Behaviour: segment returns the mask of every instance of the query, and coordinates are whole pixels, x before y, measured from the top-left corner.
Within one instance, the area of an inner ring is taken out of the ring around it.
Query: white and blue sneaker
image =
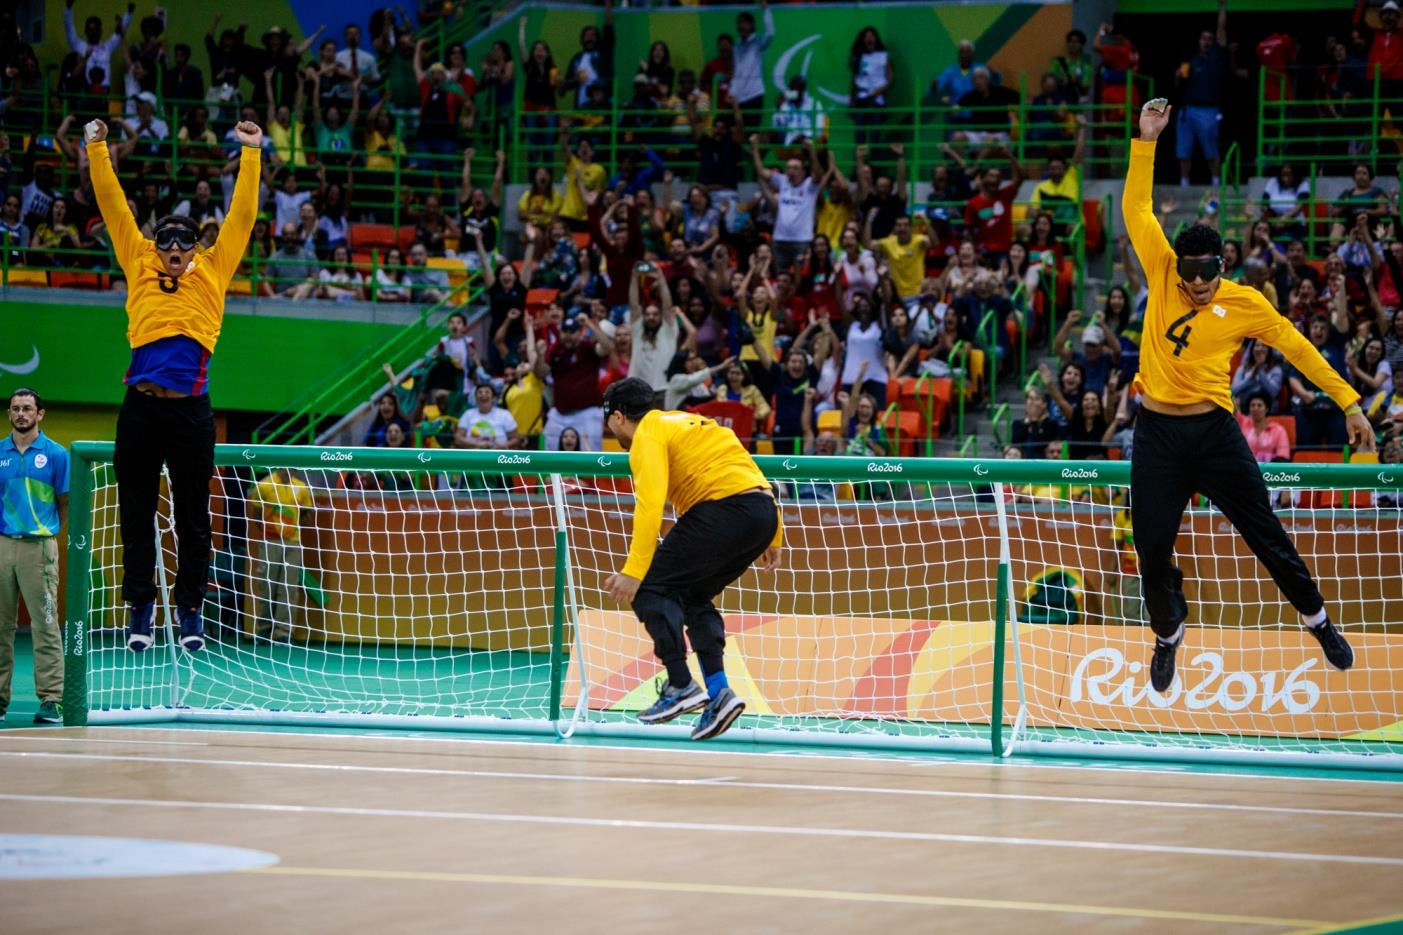
[[[149,648],[154,642],[152,627],[155,606],[153,602],[138,605],[130,605],[129,616],[127,647],[134,652],[142,652]]]
[[[722,689],[708,705],[696,723],[691,733],[691,740],[703,740],[715,737],[726,731],[743,712],[746,704],[727,686]]]
[[[200,609],[180,609],[177,613],[180,633],[179,637],[180,645],[188,652],[193,653],[202,649],[205,645],[205,639],[203,635],[203,628],[202,613]]]
[[[646,724],[660,724],[665,723],[683,714],[703,708],[708,704],[708,697],[703,687],[694,679],[681,688],[674,688],[669,681],[664,679],[657,682],[659,697],[654,704],[637,715],[639,721]]]

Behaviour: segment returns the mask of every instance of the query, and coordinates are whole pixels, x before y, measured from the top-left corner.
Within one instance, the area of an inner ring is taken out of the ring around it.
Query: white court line
[[[925,760],[920,752],[897,755],[864,749],[845,754],[806,752],[755,749],[741,744],[727,749],[662,740],[655,742],[640,740],[636,745],[583,743],[543,738],[535,740],[464,736],[445,736],[443,732],[413,736],[388,728],[367,728],[360,732],[324,733],[301,730],[226,730],[204,727],[134,727],[111,725],[88,730],[129,730],[218,734],[226,737],[243,735],[316,738],[342,740],[399,740],[430,743],[517,746],[575,751],[602,750],[629,752],[656,752],[703,756],[740,756],[844,762],[881,762],[930,769],[942,767],[1063,770],[1112,773],[1124,777],[1126,773],[1183,777],[1244,779],[1258,781],[1345,783],[1373,786],[1396,784],[1403,778],[1403,773],[1377,773],[1378,778],[1364,779],[1334,776],[1275,775],[1271,766],[1263,764],[1262,772],[1228,772],[1186,765],[1172,768],[1148,761],[1124,760],[1115,766],[1052,762],[1032,756],[1016,760],[974,754],[957,754],[933,750]],[[1332,767],[1292,767],[1328,770]]]
[[[717,785],[741,789],[870,795],[886,795],[939,798],[1039,802],[1043,803],[1225,811],[1290,815],[1309,815],[1379,819],[1403,819],[1403,812],[1399,812],[1156,800],[901,788],[845,785],[742,781],[732,776],[692,779],[621,776],[601,776],[555,773],[357,765],[352,764],[290,762],[157,756],[90,754],[16,751],[0,751],[0,757],[60,759],[307,770],[338,772],[544,781],[688,786]]]
[[[39,741],[74,743],[143,744],[174,746],[195,746],[204,747],[211,746],[209,742],[199,741],[152,740],[81,737],[43,736],[49,732],[26,729],[12,729],[12,731],[0,731],[0,740],[21,739]]]
[[[1217,848],[1176,845],[927,832],[667,821],[426,810],[204,801],[188,801],[0,793],[0,800],[70,805],[122,806],[146,808],[206,810],[446,820],[647,830],[659,830],[852,839],[867,839],[992,845],[1231,858],[1276,861],[1403,867],[1403,858],[1379,856]]]

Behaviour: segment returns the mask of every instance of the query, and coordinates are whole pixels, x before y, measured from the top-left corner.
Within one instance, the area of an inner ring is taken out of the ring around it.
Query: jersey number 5
[[[1198,314],[1198,309],[1193,309],[1173,322],[1166,331],[1165,336],[1174,346],[1174,356],[1179,356],[1184,348],[1188,346],[1189,340],[1192,328],[1188,323]]]
[[[178,290],[178,280],[164,273],[158,273],[158,287],[163,293],[170,294],[175,294]]]

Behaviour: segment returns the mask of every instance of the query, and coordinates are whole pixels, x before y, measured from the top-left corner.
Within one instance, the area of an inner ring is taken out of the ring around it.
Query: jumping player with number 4
[[[240,122],[234,129],[242,150],[231,207],[213,248],[197,248],[200,226],[189,217],[169,215],[157,221],[152,242],[141,235],[110,161],[106,124],[96,119],[84,127],[94,192],[127,284],[126,306],[131,363],[124,380],[128,387],[117,420],[114,461],[123,552],[123,600],[129,605],[128,648],[139,653],[152,645],[157,551],[155,523],[163,465],[168,467],[178,549],[174,598],[182,648],[191,653],[204,647],[202,615],[211,546],[209,483],[213,474],[215,427],[207,390],[208,364],[221,330],[225,292],[247,248],[258,205],[262,131],[254,122]]]
[[[1133,383],[1143,402],[1134,432],[1131,485],[1131,517],[1145,603],[1156,640],[1150,667],[1153,688],[1166,693],[1174,680],[1176,653],[1183,640],[1188,607],[1182,588],[1183,574],[1174,563],[1174,546],[1183,512],[1194,492],[1205,494],[1234,526],[1300,616],[1300,623],[1320,644],[1328,664],[1341,671],[1353,666],[1353,649],[1329,619],[1319,588],[1270,507],[1264,480],[1232,412],[1228,364],[1246,338],[1255,338],[1277,349],[1346,412],[1350,443],[1359,451],[1373,451],[1374,434],[1358,403],[1360,398],[1300,333],[1257,290],[1222,279],[1222,239],[1216,230],[1197,223],[1178,234],[1172,249],[1153,213],[1152,194],[1155,143],[1168,122],[1171,109],[1164,98],[1148,101],[1140,115],[1140,138],[1133,142],[1122,204],[1127,230],[1146,274],[1150,294],[1142,334],[1140,369]]]
[[[605,590],[619,603],[630,606],[654,640],[654,652],[668,671],[656,702],[637,716],[644,723],[661,724],[692,710],[704,709],[690,735],[696,741],[724,733],[744,710],[745,704],[728,686],[723,664],[724,620],[712,601],[753,564],[766,572],[778,566],[782,534],[777,504],[772,489],[735,433],[712,420],[689,412],[659,411],[652,386],[640,378],[628,378],[610,386],[604,396],[605,425],[629,452],[635,502],[631,549],[622,570],[605,581]],[[659,546],[658,540],[665,502],[670,500],[679,518]],[[706,684],[698,684],[687,667],[684,626]]]

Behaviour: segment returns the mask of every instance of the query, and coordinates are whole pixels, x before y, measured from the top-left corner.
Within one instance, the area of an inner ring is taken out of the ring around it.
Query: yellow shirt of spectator
[[[521,434],[527,436],[539,434],[543,429],[545,383],[533,373],[528,373],[525,377],[510,385],[504,395],[505,406],[515,421]]]
[[[1127,231],[1144,269],[1149,296],[1140,342],[1140,369],[1133,382],[1135,390],[1161,402],[1180,406],[1209,401],[1231,412],[1230,363],[1246,338],[1258,339],[1281,351],[1309,380],[1328,394],[1343,409],[1359,400],[1359,394],[1347,384],[1291,322],[1268,303],[1261,291],[1223,279],[1209,304],[1197,308],[1184,288],[1176,268],[1177,258],[1155,216],[1151,199],[1155,142],[1133,139],[1122,205]]]
[[[518,210],[522,221],[544,228],[560,215],[564,202],[560,194],[553,189],[546,195],[535,194],[528,188],[521,196],[518,202]]]
[[[274,150],[281,161],[299,167],[307,166],[304,138],[304,124],[299,120],[293,120],[290,127],[286,127],[276,121],[270,121],[266,132],[273,145]]]
[[[306,483],[279,470],[275,470],[254,486],[249,503],[258,507],[265,539],[295,544],[300,542],[302,510],[313,507],[313,501]]]
[[[582,171],[584,188],[588,191],[603,193],[606,186],[607,176],[605,168],[595,161],[586,166],[576,156],[571,156],[566,167],[564,203],[559,212],[562,218],[583,222],[587,216],[587,209],[575,182],[576,170]]]
[[[847,224],[853,219],[854,211],[851,202],[838,203],[825,196],[820,202],[816,216],[816,232],[824,235],[829,241],[832,254],[836,254],[839,249],[843,232]]]
[[[395,164],[395,155],[404,156],[405,150],[397,135],[393,132],[387,136],[380,134],[375,128],[367,132],[365,143],[366,153],[366,169],[378,171],[393,171]]]
[[[227,217],[213,248],[198,250],[186,271],[176,281],[165,271],[153,241],[141,235],[111,164],[106,141],[87,144],[92,185],[118,261],[127,279],[128,342],[135,349],[167,337],[182,335],[195,341],[212,354],[221,331],[225,292],[247,247],[256,216],[261,165],[261,149],[242,146],[238,176]]]
[[[679,518],[700,502],[718,500],[752,490],[767,489],[769,484],[733,431],[693,412],[649,411],[638,424],[629,453],[635,499],[633,535],[629,556],[621,574],[643,580],[658,546],[665,502],[671,502]],[[782,519],[771,545],[782,545]]]
[[[904,299],[918,295],[922,281],[925,277],[925,255],[930,240],[922,234],[913,234],[906,245],[899,242],[896,233],[876,241],[889,263],[890,274],[898,296]]]

